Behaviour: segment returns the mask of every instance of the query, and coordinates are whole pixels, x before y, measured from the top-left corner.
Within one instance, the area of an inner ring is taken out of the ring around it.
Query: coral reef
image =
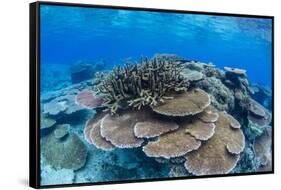
[[[56,115],[60,113],[61,112],[65,111],[67,108],[67,104],[66,106],[67,101],[63,98],[61,98],[61,97],[57,99],[52,101],[45,104],[44,105],[43,110],[45,111],[42,113],[52,115]]]
[[[220,79],[213,77],[208,77],[203,80],[198,82],[196,85],[200,88],[207,92],[209,95],[210,96],[212,105],[217,109],[221,111],[230,111],[234,109],[235,103],[235,98],[233,94],[230,89],[225,86]]]
[[[114,146],[121,148],[128,148],[137,147],[141,146],[144,141],[142,139],[138,139],[134,134],[134,126],[138,121],[142,120],[142,113],[137,111],[128,111],[130,112],[126,112],[121,115],[115,116],[108,114],[101,120],[101,136],[105,138],[106,140],[111,142]]]
[[[224,67],[224,69],[226,72],[226,74],[232,75],[237,76],[235,75],[246,77],[244,76],[248,76],[246,74],[246,70],[242,69],[228,67]]]
[[[245,141],[244,136],[241,130],[232,128],[230,122],[226,113],[219,113],[219,117],[215,124],[216,124],[216,128],[214,136],[203,145],[196,151],[193,151],[185,156],[186,159],[185,166],[187,170],[195,175],[201,175],[224,174],[229,173],[236,165],[239,159],[239,155],[243,150],[245,145]]]
[[[166,173],[162,177],[176,176],[207,175],[263,171],[271,171],[271,154],[270,143],[271,137],[269,131],[271,123],[271,114],[264,106],[259,99],[254,100],[251,96],[256,89],[252,89],[247,78],[246,70],[227,67],[223,70],[216,68],[214,64],[186,60],[175,55],[165,54],[159,54],[150,59],[144,58],[138,63],[128,63],[123,67],[116,67],[110,72],[97,72],[93,81],[84,81],[59,91],[41,96],[42,110],[41,128],[49,129],[47,135],[42,138],[42,154],[46,163],[55,168],[71,169],[80,175],[89,176],[90,168],[82,168],[86,162],[93,165],[101,171],[110,171],[113,180],[118,174],[126,179],[135,178],[141,179],[147,176],[155,176],[156,167],[150,171],[142,168],[152,164],[163,167]],[[83,133],[80,127],[74,129],[63,123],[71,123],[69,114],[79,113],[84,110],[89,115],[84,119],[81,115],[77,115],[81,122],[86,122]],[[94,160],[96,155],[107,155],[108,160]],[[94,175],[85,181],[96,181],[103,177]],[[129,153],[139,158],[132,161],[125,156]],[[270,99],[270,93],[264,94],[263,100]],[[124,156],[122,163],[119,159],[120,155]],[[84,140],[77,137],[83,134]],[[113,170],[109,170],[114,167],[119,169]],[[143,175],[143,170],[148,173]],[[87,145],[83,143],[85,138]]]
[[[96,108],[102,105],[103,101],[102,98],[100,98],[94,95],[92,91],[86,90],[84,90],[80,92],[76,95],[75,100],[76,104],[77,104],[83,107],[90,109]]]
[[[255,100],[251,99],[250,101],[250,105],[249,109],[248,118],[249,122],[250,122],[255,125],[259,126],[261,128],[268,126],[271,122],[271,114],[261,105],[257,102]]]
[[[42,154],[47,163],[52,166],[56,168],[60,168],[76,170],[79,169],[85,165],[87,154],[87,149],[83,142],[80,139],[76,134],[69,134],[66,139],[56,138],[64,135],[59,135],[54,132],[53,132],[48,135],[42,138],[42,143],[41,141],[42,147]]]
[[[48,94],[45,94],[41,96],[41,100],[42,110],[43,114],[46,116],[56,117],[64,115],[71,115],[77,112],[82,111],[84,110],[87,105],[89,107],[95,105],[96,108],[99,104],[101,99],[96,98],[95,100],[98,102],[93,102],[93,99],[87,92],[92,89],[92,82],[90,81],[85,81],[78,84],[75,84],[61,90],[55,91]],[[87,96],[87,98],[84,97]],[[79,101],[76,100],[79,99]],[[83,104],[83,106],[80,105]],[[79,98],[76,97],[78,96]]]
[[[61,139],[68,135],[70,127],[70,125],[68,124],[64,124],[60,125],[57,125],[55,131],[54,129],[54,134],[55,138],[60,139]]]
[[[239,171],[232,169],[246,167],[244,161],[248,159],[251,151],[243,152],[246,142],[251,144],[253,139],[247,136],[247,123],[256,123],[257,118],[252,119],[253,115],[267,121],[266,125],[270,125],[268,111],[259,106],[249,96],[250,87],[247,77],[246,70],[235,68],[225,67],[224,71],[217,69],[215,65],[185,60],[177,56],[165,55],[158,55],[150,59],[142,59],[140,63],[132,64],[127,64],[123,67],[117,67],[107,74],[99,73],[94,82],[94,92],[103,99],[102,110],[88,122],[84,130],[84,134],[89,143],[103,150],[110,150],[114,147],[118,149],[141,147],[146,156],[154,158],[167,160],[167,164],[172,166],[172,160],[177,159],[183,160],[176,168],[180,168],[178,173],[184,173],[188,175],[201,175],[224,174]],[[257,169],[255,164],[250,164],[248,170],[252,171]],[[177,169],[171,169],[170,174],[176,176]],[[240,155],[243,160],[239,162]],[[248,145],[247,150],[251,149]],[[104,144],[109,147],[105,148]]]
[[[182,177],[191,176],[191,174],[187,171],[183,165],[176,164],[172,164],[170,168],[169,177]]]
[[[258,137],[262,135],[265,131],[271,124],[271,113],[264,107],[256,101],[252,99],[250,99],[250,104],[249,109],[247,115],[247,121],[246,126],[248,126],[244,128],[245,134],[249,140],[253,141],[254,140]]]
[[[209,139],[213,136],[215,132],[215,128],[216,126],[214,123],[210,122],[205,122],[200,120],[196,120],[192,122],[184,122],[180,123],[183,128],[185,128],[185,133],[188,133],[194,137],[199,140],[205,141]]]
[[[103,150],[112,150],[114,147],[111,143],[104,139],[101,135],[100,124],[101,126],[101,120],[98,119],[100,119],[103,117],[104,117],[105,114],[100,114],[100,116],[93,117],[93,118],[89,120],[86,124],[86,126],[84,130],[84,134],[88,142],[95,145],[97,147]]]
[[[177,157],[182,156],[191,151],[195,150],[199,148],[201,144],[202,143],[189,134],[185,132],[186,128],[181,128],[172,133],[168,133],[160,137],[158,140],[150,142],[146,145],[143,148],[144,153],[145,152],[147,156],[152,157],[162,157],[168,159],[175,157]]]
[[[137,122],[134,127],[134,135],[138,138],[151,138],[159,136],[170,131],[172,131],[178,129],[179,127],[176,122],[171,121],[163,119],[153,118],[150,119],[149,116],[142,122]]]
[[[237,173],[235,174],[251,172],[256,172],[258,169],[260,164],[256,157],[253,149],[253,145],[251,143],[247,142],[246,143],[244,151],[240,154],[240,158],[236,166],[231,172],[232,173]]]
[[[160,114],[170,116],[183,116],[194,115],[203,111],[206,107],[210,105],[210,100],[209,96],[205,91],[198,89],[194,89],[188,91],[184,93],[170,94],[172,98],[166,101],[155,106],[152,106],[153,111],[154,111]]]
[[[202,79],[203,79],[204,75],[204,74],[200,72],[195,70],[185,69],[183,71],[183,75],[187,81],[191,82],[198,81]]]
[[[56,124],[56,120],[55,120],[51,118],[46,117],[44,114],[41,114],[40,121],[40,129],[42,130],[47,129],[54,126]]]
[[[105,80],[98,84],[94,89],[97,94],[102,96],[105,101],[103,105],[109,109],[112,114],[123,108],[132,107],[140,109],[141,107],[149,105],[156,106],[159,102],[163,102],[170,97],[166,97],[167,93],[172,92],[185,91],[188,86],[188,82],[181,73],[183,68],[181,62],[167,60],[163,60],[163,57],[156,57],[152,59],[142,59],[140,63],[136,64],[127,64],[123,67],[117,67],[105,77]]]
[[[143,145],[146,139],[137,135],[133,132],[139,127],[139,123],[143,124],[144,120],[150,122],[153,117],[153,121],[157,121],[157,114],[153,113],[153,110],[134,110],[123,111],[118,115],[113,115],[108,114],[99,119],[101,136],[106,140],[112,143],[112,145],[118,148],[133,148],[142,146],[145,153],[148,157],[162,158],[169,159],[178,158],[184,155],[187,160],[185,164],[186,169],[196,175],[228,173],[234,168],[239,158],[239,154],[243,151],[245,144],[245,138],[240,128],[238,121],[228,114],[223,112],[216,112],[215,108],[209,107],[199,113],[199,114],[184,116],[186,117],[173,121],[174,116],[170,116],[170,121],[163,124],[162,128],[166,127],[168,128],[165,132],[157,134],[158,138],[155,140],[149,140],[143,147]],[[214,164],[219,162],[223,162],[225,166],[220,168],[215,168]],[[196,167],[201,165],[204,161],[205,165],[202,171],[196,171]],[[174,130],[167,130],[174,127],[176,122],[177,126]],[[150,127],[146,127],[147,133],[151,131]],[[214,154],[211,160],[208,156]],[[88,131],[90,126],[85,126]],[[207,141],[202,145],[201,141]],[[210,162],[206,164],[206,160],[210,160]],[[219,128],[215,130],[216,125]],[[156,133],[154,133],[154,137],[156,137]],[[165,123],[165,120],[160,121]],[[93,126],[91,130],[95,129]],[[97,131],[96,135],[100,133]]]
[[[267,128],[265,132],[259,137],[255,139],[254,144],[254,148],[255,154],[258,159],[260,162],[260,166],[259,170],[262,171],[271,171],[272,169],[272,152],[271,154],[272,148],[271,149],[272,143],[272,133],[271,128]]]

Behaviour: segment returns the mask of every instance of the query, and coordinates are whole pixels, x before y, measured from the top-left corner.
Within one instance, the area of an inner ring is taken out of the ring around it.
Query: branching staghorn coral
[[[183,69],[181,62],[177,61],[166,61],[156,57],[150,60],[146,58],[142,60],[137,64],[128,63],[123,67],[116,67],[98,84],[94,88],[95,93],[101,95],[104,100],[103,106],[105,106],[112,113],[116,113],[117,109],[131,107],[139,109],[144,106],[156,106],[160,102],[164,103],[165,99],[169,99],[173,97],[168,97],[169,92],[187,91],[188,81],[183,77],[181,73]]]

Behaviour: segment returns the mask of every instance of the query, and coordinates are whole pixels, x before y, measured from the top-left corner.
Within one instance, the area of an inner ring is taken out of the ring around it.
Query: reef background
[[[194,15],[189,15],[142,12],[122,11],[98,9],[64,7],[64,8],[53,6],[42,6],[41,12],[41,103],[49,102],[52,98],[63,96],[71,97],[71,93],[80,88],[91,88],[91,82],[95,72],[109,70],[119,64],[123,64],[125,60],[137,61],[141,56],[151,57],[157,53],[172,53],[189,59],[205,62],[212,62],[219,68],[226,66],[247,69],[248,80],[253,84],[261,85],[265,88],[270,88],[271,84],[271,24],[270,20]],[[171,176],[167,167],[151,158],[147,158],[140,149],[126,150],[115,150],[111,152],[104,152],[89,144],[85,141],[83,133],[85,123],[96,111],[80,110],[76,112],[78,108],[74,106],[66,109],[71,116],[71,121],[59,116],[55,120],[58,124],[67,123],[71,125],[69,130],[71,134],[75,134],[87,147],[88,153],[85,166],[75,172],[71,169],[55,169],[45,163],[44,159],[41,160],[41,176],[43,185],[122,180],[156,178]],[[241,164],[232,172],[251,172],[252,164]],[[270,109],[270,102],[262,102],[262,97],[256,97],[266,108]],[[182,168],[175,168],[176,171]],[[82,77],[81,82],[78,77]]]

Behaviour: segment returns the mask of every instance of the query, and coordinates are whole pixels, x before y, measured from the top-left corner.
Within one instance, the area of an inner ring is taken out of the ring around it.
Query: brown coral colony
[[[245,138],[241,129],[240,123],[232,116],[225,112],[219,111],[211,105],[211,100],[208,93],[192,84],[193,80],[188,79],[182,72],[185,66],[183,59],[169,59],[164,56],[157,56],[151,59],[143,59],[139,64],[127,64],[123,67],[117,67],[102,80],[95,79],[94,93],[99,97],[103,99],[102,110],[97,111],[97,113],[92,119],[88,121],[84,130],[84,134],[89,143],[95,145],[96,147],[106,151],[116,148],[129,148],[142,147],[143,152],[149,157],[170,159],[179,158],[186,160],[183,165],[187,170],[195,175],[224,174],[230,172],[236,165],[239,159],[239,155],[243,151],[245,144]],[[240,75],[242,71],[236,69],[234,70],[227,68],[229,72],[238,72]]]

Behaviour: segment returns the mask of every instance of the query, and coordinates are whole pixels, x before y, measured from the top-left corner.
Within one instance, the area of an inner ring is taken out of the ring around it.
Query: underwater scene
[[[272,171],[272,19],[259,17],[216,16],[207,14],[160,12],[103,8],[51,5],[41,4],[40,9],[40,138],[40,181],[42,186],[51,185],[166,179],[170,178],[234,174],[247,174]]]

